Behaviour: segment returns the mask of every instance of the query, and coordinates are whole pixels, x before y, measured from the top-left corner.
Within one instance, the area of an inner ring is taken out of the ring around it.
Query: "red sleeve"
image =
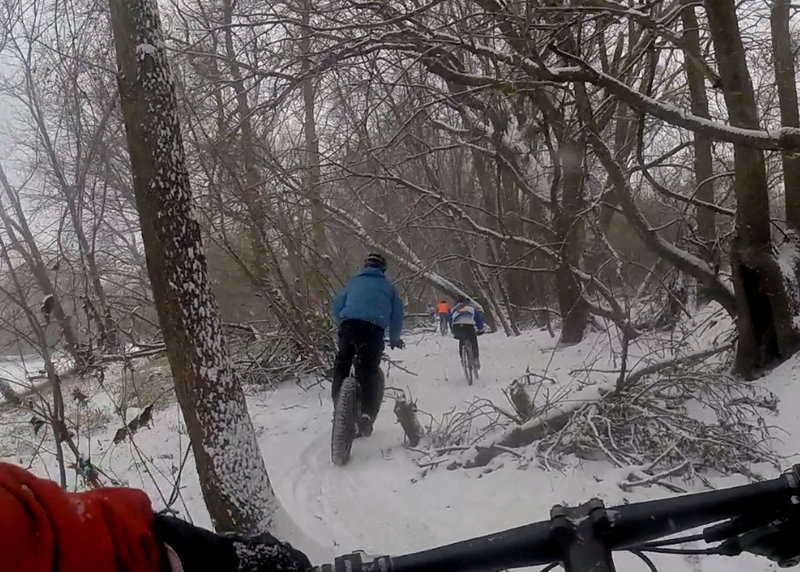
[[[100,489],[79,493],[66,493],[55,483],[41,479],[16,466],[0,462],[0,569],[11,571],[40,572],[158,572],[160,559],[158,545],[151,532],[153,514],[149,500],[143,491],[121,488]]]

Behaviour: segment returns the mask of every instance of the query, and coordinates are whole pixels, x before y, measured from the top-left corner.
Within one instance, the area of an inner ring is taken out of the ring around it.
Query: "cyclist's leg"
[[[353,337],[353,325],[351,321],[345,321],[340,326],[338,333],[338,349],[334,364],[332,391],[332,397],[334,404],[337,402],[339,391],[344,380],[349,376],[356,349]]]
[[[475,330],[475,326],[469,326],[469,340],[472,345],[472,354],[477,360],[480,356],[478,354],[478,334]]]
[[[376,326],[364,328],[363,333],[359,340],[358,351],[359,358],[356,367],[356,375],[362,387],[362,412],[366,414],[374,421],[380,408],[383,397],[383,378],[380,368],[380,364],[384,348],[384,330]]]
[[[464,328],[464,324],[454,324],[451,329],[453,335],[459,342],[459,357],[463,357],[464,343],[465,335]]]

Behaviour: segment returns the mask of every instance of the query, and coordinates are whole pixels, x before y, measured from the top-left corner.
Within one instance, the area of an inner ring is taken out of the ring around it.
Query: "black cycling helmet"
[[[375,267],[379,268],[386,272],[387,264],[386,260],[384,256],[378,253],[369,253],[364,262],[364,267]]]
[[[456,303],[460,304],[469,302],[468,301],[467,298],[463,295],[459,294],[456,299]]]

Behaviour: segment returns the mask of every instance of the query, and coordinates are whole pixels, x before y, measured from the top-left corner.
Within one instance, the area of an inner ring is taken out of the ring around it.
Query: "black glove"
[[[476,331],[476,335],[479,336],[483,335],[486,332],[482,329]]]
[[[401,339],[398,339],[394,340],[390,340],[390,348],[393,349],[402,349],[406,346],[405,345],[404,341]]]
[[[209,570],[224,572],[303,572],[312,568],[310,561],[304,554],[287,543],[281,542],[267,532],[251,537],[244,537],[236,535],[219,535],[170,516],[159,514],[155,517],[154,534],[158,540],[171,548],[177,555],[185,572],[199,572]],[[165,564],[164,569],[170,570]]]

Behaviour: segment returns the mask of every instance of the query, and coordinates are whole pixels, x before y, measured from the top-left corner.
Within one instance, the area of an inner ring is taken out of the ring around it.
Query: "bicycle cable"
[[[639,550],[643,552],[670,554],[695,555],[715,555],[719,554],[717,547],[701,549],[686,549],[663,547],[648,548],[643,546],[639,546],[631,549],[632,550]]]
[[[656,566],[652,560],[647,555],[643,553],[639,550],[629,550],[629,552],[635,555],[641,559],[647,566],[651,572],[660,572]]]
[[[636,549],[663,547],[672,545],[705,540],[705,536],[701,533],[696,533],[698,534],[687,535],[670,539],[649,542],[642,545]]]

